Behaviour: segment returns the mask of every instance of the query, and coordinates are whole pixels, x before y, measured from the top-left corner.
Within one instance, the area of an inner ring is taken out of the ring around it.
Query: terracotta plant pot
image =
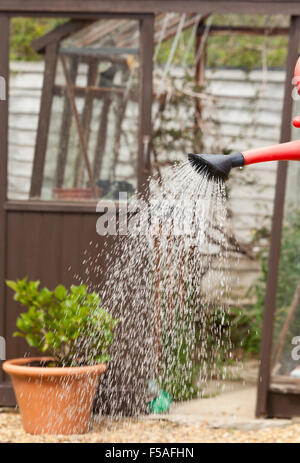
[[[64,200],[70,200],[74,201],[83,200],[90,200],[94,199],[93,197],[92,190],[89,188],[53,188],[53,196],[55,199]],[[97,196],[100,198],[102,194],[102,188],[98,187],[96,188]]]
[[[94,366],[58,368],[60,367],[27,366],[33,362],[47,362],[54,359],[48,357],[40,357],[36,358],[22,358],[5,361],[2,368],[11,377],[17,401],[20,411],[25,431],[32,434],[81,434],[87,432],[93,403],[100,376],[107,368],[106,364],[99,364]]]

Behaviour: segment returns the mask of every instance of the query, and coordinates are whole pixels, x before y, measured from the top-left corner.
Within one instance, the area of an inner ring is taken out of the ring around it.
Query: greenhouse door
[[[0,236],[1,294],[0,315],[0,345],[6,344],[6,359],[21,357],[34,353],[21,338],[13,338],[17,318],[22,309],[13,299],[13,293],[5,286],[5,280],[27,277],[51,288],[60,283],[66,285],[87,280],[91,287],[99,288],[101,278],[105,278],[105,261],[100,259],[101,272],[91,272],[86,268],[103,246],[104,238],[96,233],[97,212],[95,207],[99,201],[114,201],[117,212],[122,205],[119,200],[120,191],[130,196],[137,189],[142,192],[150,172],[150,148],[152,89],[153,15],[85,15],[83,20],[78,16],[74,19],[55,17],[50,31],[32,42],[32,49],[41,56],[39,61],[24,63],[9,63],[10,48],[9,29],[13,18],[0,13],[0,74],[6,84],[7,97],[0,102],[0,176],[1,225]],[[0,369],[0,406],[15,405],[15,399],[9,378]],[[36,15],[31,21],[39,21]]]

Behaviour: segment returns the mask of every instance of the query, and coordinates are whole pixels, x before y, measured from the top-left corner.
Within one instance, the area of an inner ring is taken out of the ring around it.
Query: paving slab
[[[257,362],[252,362],[247,365],[234,369],[233,376],[236,380],[226,381],[212,381],[208,382],[204,391],[204,397],[178,403],[172,405],[169,413],[149,416],[152,419],[163,419],[181,425],[204,425],[210,428],[231,429],[242,430],[246,431],[289,426],[293,423],[288,419],[255,419],[256,396],[257,390],[256,384],[257,380]]]

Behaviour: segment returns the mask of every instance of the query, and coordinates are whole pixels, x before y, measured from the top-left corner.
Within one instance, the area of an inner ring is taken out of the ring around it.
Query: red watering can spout
[[[257,148],[245,151],[242,152],[244,159],[244,164],[247,165],[256,163],[273,161],[286,160],[293,160],[300,161],[300,140],[296,141],[268,146],[267,147]]]

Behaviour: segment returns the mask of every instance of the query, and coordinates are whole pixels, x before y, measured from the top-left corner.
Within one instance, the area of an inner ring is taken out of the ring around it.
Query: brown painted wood
[[[92,118],[93,106],[94,97],[92,93],[88,92],[85,96],[85,100],[84,105],[82,116],[82,125],[85,145],[88,151],[90,133],[90,126]],[[75,171],[73,187],[79,187],[82,185],[84,172],[84,165],[82,157],[79,150],[75,164]],[[90,87],[95,87],[97,83],[98,73],[98,60],[92,59],[91,60],[88,67],[87,86]],[[93,177],[94,179],[94,172]]]
[[[141,20],[140,27],[140,84],[139,107],[140,115],[139,138],[138,171],[138,190],[143,193],[145,193],[147,180],[151,173],[151,147],[152,125],[152,119],[151,115],[152,111],[152,101],[153,87],[152,78],[153,66],[154,32],[154,16],[150,14],[148,18]]]
[[[142,19],[148,15],[143,13],[129,13],[115,12],[113,13],[109,12],[105,12],[101,13],[97,12],[92,13],[78,12],[71,13],[65,12],[61,12],[58,14],[53,11],[41,13],[35,12],[20,11],[18,12],[10,12],[4,13],[2,10],[2,14],[6,15],[10,18],[16,17],[33,18],[39,18],[43,17],[48,18],[63,18],[70,19],[70,17],[74,20],[85,20],[94,21],[100,19],[113,19],[111,18],[139,20]]]
[[[274,27],[276,28],[245,26],[211,26],[209,30],[209,35],[251,35],[260,36],[258,35],[265,36],[280,36],[289,34],[289,28],[282,28]]]
[[[10,239],[7,243],[7,253],[8,257],[6,263],[6,279],[9,279],[9,275],[15,275],[15,278],[20,278],[19,267],[20,260],[18,254],[15,250],[21,246],[22,238],[22,214],[19,214],[16,218],[12,226],[10,219],[11,219],[11,215],[7,214],[7,227],[10,231]],[[15,339],[12,338],[12,334],[15,330],[16,326],[15,323],[17,315],[16,308],[15,306],[12,311],[6,316],[5,330],[8,342],[7,343],[7,350],[6,354],[8,359],[13,354],[17,354],[20,352],[26,352],[27,347],[23,339],[20,338],[20,343],[17,345],[21,347],[19,352],[15,347]],[[9,292],[4,283],[4,293],[8,295],[8,299],[12,297],[12,292]]]
[[[62,251],[64,243],[62,239],[63,228],[62,230],[64,214],[59,214],[55,217],[51,217],[50,213],[44,213],[39,215],[35,214],[38,218],[39,223],[39,239],[41,243],[43,243],[42,251],[39,257],[39,278],[42,281],[46,281],[50,288],[57,286],[58,282],[63,281],[63,277],[62,266],[67,264],[70,256],[66,256],[66,261],[62,262]],[[72,248],[74,253],[79,247],[77,243],[77,247]],[[66,227],[70,234],[70,229],[67,222]],[[48,225],[51,220],[51,226]],[[51,268],[51,272],[49,272],[49,268]]]
[[[30,197],[33,198],[39,198],[41,194],[47,146],[52,104],[52,93],[55,80],[57,60],[57,52],[58,46],[56,42],[53,42],[48,45],[45,56],[45,70],[44,77],[41,100],[39,117],[36,141],[34,159],[31,182]]]
[[[72,119],[71,108],[69,100],[65,94],[64,99],[64,105],[61,126],[60,136],[59,141],[57,162],[55,180],[55,186],[59,188],[63,187],[65,171],[67,159],[68,149],[70,134]],[[78,69],[78,65],[79,61],[77,57],[71,57],[70,74],[70,79],[75,86]]]
[[[85,133],[86,144],[88,144],[89,137],[90,131],[90,125],[92,117],[93,105],[93,96],[88,93],[86,97],[82,120]],[[88,87],[92,87],[97,85],[98,73],[98,60],[91,59],[89,66],[88,72],[88,76],[87,81]]]
[[[44,52],[46,47],[53,42],[58,42],[62,40],[69,35],[76,32],[86,26],[92,23],[91,21],[83,20],[71,20],[57,27],[41,37],[32,41],[31,46],[35,51],[39,53]]]
[[[196,33],[195,48],[195,83],[198,88],[200,92],[204,84],[205,74],[206,52],[206,43],[203,42],[206,41],[205,32],[205,24],[207,19],[207,15],[199,21]],[[202,113],[202,102],[200,98],[195,98],[195,122],[194,126],[195,142],[196,152],[202,152],[202,135],[201,131]]]
[[[80,267],[83,259],[83,256],[73,250],[83,246],[84,246],[83,237],[77,235],[79,233],[71,234],[69,232],[71,226],[74,230],[80,230],[84,219],[81,214],[75,213],[71,213],[67,215],[64,213],[61,219],[62,221],[62,229],[61,234],[62,246],[61,250],[62,274],[62,279],[69,285],[73,283],[75,279],[75,275]]]
[[[112,100],[110,94],[106,94],[103,100],[101,111],[99,127],[97,135],[97,140],[95,150],[93,166],[94,178],[99,179],[101,174],[103,159],[105,151],[107,138],[108,120],[109,111],[111,106]]]
[[[267,403],[267,411],[266,416],[270,418],[290,418],[300,416],[300,405],[299,394],[291,393],[283,393],[276,391],[269,391]]]
[[[90,163],[88,155],[87,147],[84,133],[81,121],[78,112],[72,87],[70,76],[65,57],[61,56],[61,60],[66,82],[66,89],[70,104],[73,116],[74,117],[78,133],[81,153],[83,157],[87,171],[91,190],[94,198],[96,198],[97,194],[95,186],[93,174]]]
[[[0,101],[0,161],[1,165],[0,172],[0,254],[0,325],[0,336],[2,336],[6,339],[5,327],[6,317],[6,302],[4,289],[6,274],[7,244],[7,231],[6,212],[4,207],[6,199],[7,189],[7,169],[8,117],[8,96],[9,74],[9,18],[4,15],[0,15],[0,41],[1,45],[0,62],[0,75],[5,79],[6,85],[6,100]],[[0,383],[2,382],[4,377],[1,366],[3,362],[0,362]]]
[[[5,406],[9,407],[13,407],[16,405],[16,401],[12,385],[10,384],[12,383],[1,383],[0,386],[0,396],[1,400],[0,403],[1,403]]]
[[[0,6],[0,12],[15,14],[30,13],[36,15],[53,14],[57,15],[83,13],[86,15],[96,13],[143,13],[166,12],[171,11],[185,13],[227,13],[280,14],[291,14],[295,15],[300,14],[300,3],[296,0],[290,0],[286,1],[280,0],[255,0],[239,1],[213,0],[214,1],[205,0],[162,0],[85,0],[84,4],[81,0],[53,0],[49,3],[42,0],[8,0],[2,0]]]
[[[116,124],[114,144],[113,153],[114,158],[113,167],[113,175],[115,178],[115,174],[119,158],[120,152],[121,141],[122,131],[122,126],[123,122],[126,112],[128,102],[130,98],[130,92],[123,98],[120,98],[117,112],[116,113]],[[122,73],[123,82],[126,82],[129,78],[129,74],[128,69],[124,69]],[[141,86],[141,81],[140,84]]]
[[[266,296],[260,353],[260,365],[258,383],[258,389],[256,411],[256,416],[264,416],[269,414],[268,403],[268,391],[270,379],[274,315],[276,307],[276,296],[281,243],[281,236],[284,205],[288,162],[281,161],[278,166],[272,228],[270,253],[268,265],[269,272],[268,272]],[[282,113],[282,121],[280,142],[286,142],[290,140],[291,136],[291,123],[293,102],[291,96],[292,84],[292,80],[295,64],[297,60],[300,37],[300,16],[292,16],[290,24],[290,32],[288,54],[287,59],[284,101]]]
[[[4,206],[6,211],[21,211],[44,212],[53,212],[72,213],[76,212],[82,214],[96,213],[96,209],[97,201],[93,200],[83,201],[70,201],[66,202],[62,201],[41,201],[27,200],[29,201],[21,200],[11,200],[6,202]],[[118,210],[126,206],[122,205],[121,203],[107,200],[101,200],[102,207],[107,207],[113,204]]]

